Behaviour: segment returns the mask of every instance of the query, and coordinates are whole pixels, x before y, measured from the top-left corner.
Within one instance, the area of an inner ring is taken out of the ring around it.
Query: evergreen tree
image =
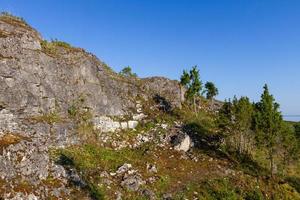
[[[295,129],[295,134],[298,140],[299,139],[300,141],[300,122],[299,122],[294,125]]]
[[[263,93],[261,99],[256,105],[256,111],[254,124],[257,132],[257,141],[260,146],[265,147],[268,153],[268,157],[270,164],[271,176],[275,175],[274,174],[275,167],[275,155],[277,151],[280,139],[281,129],[283,121],[281,113],[279,111],[279,104],[275,102],[274,98],[269,92],[268,86],[265,84]]]
[[[189,73],[185,70],[184,69],[183,73],[180,78],[180,88],[181,98],[181,102],[183,102],[185,98],[184,97],[184,88],[187,89],[188,89],[190,81],[190,77]]]
[[[200,80],[199,69],[198,71],[197,66],[194,66],[190,71],[190,85],[187,92],[187,95],[189,99],[193,99],[194,108],[195,112],[197,112],[196,105],[196,97],[200,95],[200,92],[202,88],[202,82]]]
[[[299,157],[299,144],[296,135],[295,128],[291,125],[286,122],[282,123],[281,134],[282,137],[280,142],[281,146],[281,155],[284,167],[288,166],[290,163],[291,162],[297,160]]]
[[[251,131],[253,112],[253,106],[250,102],[248,97],[242,97],[232,106],[234,107],[234,111],[233,111],[235,119],[234,123],[234,127],[236,131],[237,141],[238,147],[238,151],[243,154],[248,153],[249,146],[251,142],[251,135],[250,137]]]
[[[227,144],[227,148],[232,148],[242,154],[247,154],[251,145],[251,129],[253,113],[253,106],[247,97],[242,97],[238,99],[234,97],[232,102],[228,102],[226,101],[219,112],[218,122],[218,126],[222,132]]]
[[[180,80],[181,85],[185,86],[187,90],[186,95],[187,99],[193,101],[193,103],[195,111],[196,113],[196,97],[200,95],[200,92],[202,88],[202,83],[200,80],[199,69],[198,71],[197,66],[194,66],[190,71],[188,74],[187,71],[184,70]]]
[[[230,98],[228,102],[226,99],[222,107],[219,111],[218,117],[217,121],[218,127],[219,128],[221,132],[223,137],[225,137],[231,133],[233,129],[233,107]]]
[[[132,72],[132,70],[130,66],[126,66],[128,67],[124,67],[119,73],[121,76],[128,77],[137,77],[137,74]]]
[[[218,90],[213,82],[206,82],[205,86],[206,98],[211,101],[211,107],[213,104],[214,97],[218,95]]]
[[[206,98],[210,100],[214,98],[214,97],[218,95],[218,90],[213,82],[206,82],[205,86]]]

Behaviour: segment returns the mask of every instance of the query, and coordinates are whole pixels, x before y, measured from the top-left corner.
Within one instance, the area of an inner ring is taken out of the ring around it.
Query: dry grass
[[[17,134],[8,133],[6,134],[0,138],[0,149],[2,150],[7,147],[11,145],[19,143],[22,139],[23,139],[25,138]]]

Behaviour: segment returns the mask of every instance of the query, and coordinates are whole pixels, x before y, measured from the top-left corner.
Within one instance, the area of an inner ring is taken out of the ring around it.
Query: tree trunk
[[[242,154],[243,152],[243,135],[241,131],[239,134],[239,153]]]
[[[182,104],[185,100],[185,94],[183,86],[180,84],[180,100]]]
[[[194,108],[194,112],[197,113],[196,104],[196,97],[194,95],[193,100]]]

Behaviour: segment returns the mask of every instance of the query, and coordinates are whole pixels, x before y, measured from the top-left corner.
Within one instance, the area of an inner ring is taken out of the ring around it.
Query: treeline
[[[280,170],[282,172],[291,164],[299,158],[299,152],[300,124],[292,124],[284,121],[281,113],[279,109],[279,105],[270,93],[267,85],[265,85],[259,102],[250,102],[249,97],[235,97],[231,100],[225,101],[223,105],[216,116],[216,125],[218,133],[222,136],[223,144],[227,152],[237,152],[239,155],[251,157],[256,152],[260,152],[265,155],[264,158],[269,164],[270,174],[272,176]],[[214,98],[218,93],[218,90],[212,82],[206,82],[204,91],[202,87],[202,82],[200,79],[199,71],[195,65],[189,72],[183,71],[180,81],[181,85],[186,91],[186,100],[194,107],[194,111],[197,112],[196,98],[206,93],[206,98],[212,102]]]

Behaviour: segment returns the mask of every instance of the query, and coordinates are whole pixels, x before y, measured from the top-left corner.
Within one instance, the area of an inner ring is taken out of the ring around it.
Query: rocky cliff
[[[75,48],[65,43],[57,41],[48,42],[43,40],[40,34],[19,18],[3,15],[0,19],[0,193],[0,197],[6,199],[46,199],[51,196],[62,199],[72,196],[73,189],[68,187],[69,176],[76,178],[76,174],[66,170],[60,165],[50,159],[50,150],[55,148],[68,146],[81,143],[82,139],[78,130],[78,125],[83,121],[92,126],[94,131],[110,131],[118,129],[134,128],[144,116],[140,108],[145,104],[157,99],[169,102],[171,107],[180,106],[180,90],[178,82],[158,77],[143,79],[122,77],[115,73],[104,63],[91,54],[79,48]]]

